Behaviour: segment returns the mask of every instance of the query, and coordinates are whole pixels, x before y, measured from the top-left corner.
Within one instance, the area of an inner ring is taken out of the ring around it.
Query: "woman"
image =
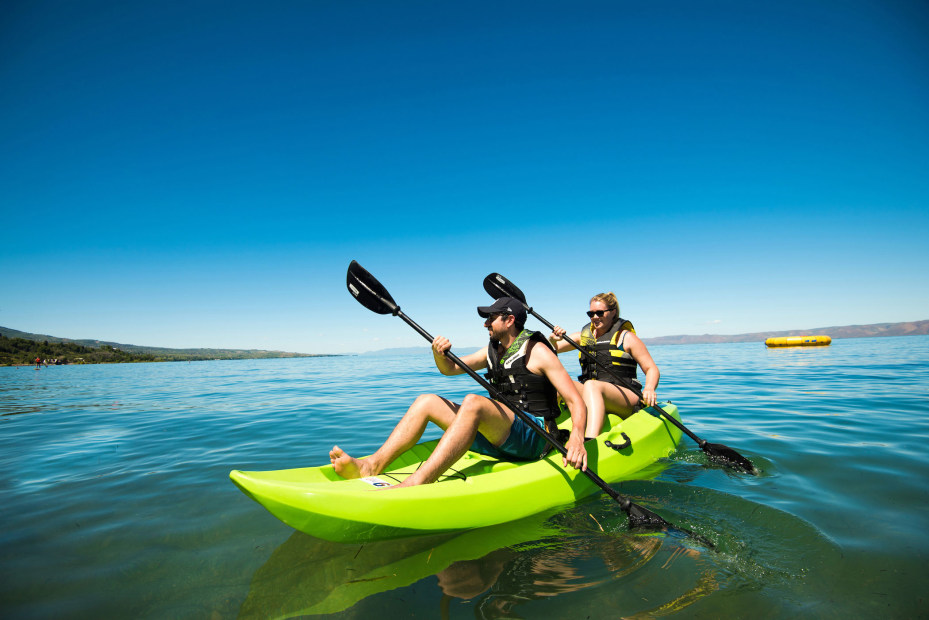
[[[578,390],[584,399],[588,414],[585,438],[592,438],[602,432],[607,412],[626,418],[639,407],[640,402],[650,406],[656,405],[656,389],[661,375],[644,344],[636,335],[630,323],[619,317],[619,306],[614,294],[610,292],[596,295],[590,300],[590,309],[587,313],[591,320],[580,332],[573,334],[570,338],[595,357],[597,362],[592,361],[587,355],[579,353],[582,373],[579,377]],[[557,325],[548,339],[559,354],[574,347],[564,339],[566,331]],[[644,390],[636,377],[636,366],[641,367],[646,376]]]

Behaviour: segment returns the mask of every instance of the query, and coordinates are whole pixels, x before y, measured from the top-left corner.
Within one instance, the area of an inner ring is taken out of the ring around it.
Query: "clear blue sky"
[[[384,283],[407,314],[432,333],[448,335],[457,347],[482,345],[486,335],[473,307],[489,301],[480,284],[487,273],[501,272],[521,287],[537,311],[555,323],[578,329],[591,294],[611,289],[642,336],[729,333],[929,319],[929,4],[923,1],[732,2],[345,2],[65,2],[11,0],[0,20],[0,325],[25,331],[155,346],[277,349],[304,352],[355,352],[427,343],[398,319],[372,314],[345,292],[345,268],[355,258]]]

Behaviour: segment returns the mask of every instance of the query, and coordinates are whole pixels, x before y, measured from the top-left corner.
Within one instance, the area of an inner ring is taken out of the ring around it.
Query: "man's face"
[[[485,327],[487,328],[491,337],[496,340],[499,340],[507,334],[508,318],[513,315],[502,313],[489,314],[484,323]]]

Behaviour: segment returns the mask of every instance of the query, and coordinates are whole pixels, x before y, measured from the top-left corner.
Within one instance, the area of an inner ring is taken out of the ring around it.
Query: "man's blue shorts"
[[[508,437],[499,447],[495,446],[479,432],[470,448],[471,451],[502,460],[537,460],[547,451],[547,443],[545,439],[517,416],[515,418]],[[545,425],[543,418],[532,416],[543,429]]]

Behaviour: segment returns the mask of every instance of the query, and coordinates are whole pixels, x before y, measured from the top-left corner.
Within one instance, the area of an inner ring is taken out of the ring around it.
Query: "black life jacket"
[[[579,357],[582,373],[578,378],[582,383],[593,378],[631,389],[641,397],[641,385],[637,379],[637,364],[634,358],[622,348],[623,334],[624,330],[629,330],[630,322],[618,317],[609,330],[597,339],[593,335],[590,324],[585,325],[582,330],[579,343],[583,349],[594,356],[600,364],[610,369],[607,373],[596,363],[579,351]]]
[[[532,373],[527,367],[527,358],[531,347],[540,341],[551,349],[551,343],[539,332],[534,332],[524,329],[517,337],[501,358],[498,349],[499,342],[492,339],[487,349],[487,372],[485,376],[494,387],[511,400],[523,411],[535,416],[542,417],[547,421],[556,419],[561,414],[557,402],[557,391],[545,376]]]

